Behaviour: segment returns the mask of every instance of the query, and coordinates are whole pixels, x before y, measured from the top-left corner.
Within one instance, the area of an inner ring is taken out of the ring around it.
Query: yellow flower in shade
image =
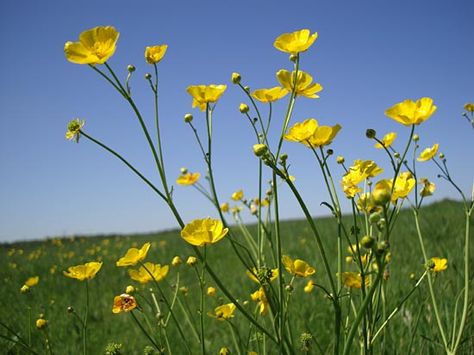
[[[251,299],[256,302],[258,302],[259,310],[259,311],[261,315],[265,315],[268,311],[269,306],[267,298],[265,292],[263,288],[260,288],[260,289],[251,294]]]
[[[267,283],[274,281],[277,277],[278,279],[279,272],[278,268],[272,269],[263,267],[258,270],[255,268],[252,269],[252,271],[248,270],[246,272],[247,276],[253,281],[257,283],[264,284],[269,284]]]
[[[391,132],[384,135],[384,136],[381,142],[382,142],[382,144],[378,143],[376,143],[374,147],[378,149],[382,149],[383,147],[387,148],[390,147],[397,137],[397,133],[395,132]]]
[[[420,181],[420,183],[424,185],[421,191],[420,190],[420,195],[423,197],[432,196],[436,188],[436,185],[428,180],[427,178],[421,178]]]
[[[464,105],[464,109],[469,112],[474,112],[474,103],[467,103]]]
[[[80,34],[78,42],[66,42],[64,49],[65,55],[68,61],[78,64],[103,64],[114,54],[116,47],[116,43],[119,37],[119,33],[114,27],[110,26],[103,27],[99,26],[83,32]]]
[[[299,123],[297,123],[290,128],[288,132],[284,137],[287,140],[295,142],[299,142],[309,147],[315,147],[313,148],[324,146],[330,144],[334,138],[341,128],[338,124],[334,126],[319,126],[317,119],[311,118]]]
[[[151,245],[152,244],[148,242],[143,245],[141,249],[134,248],[130,248],[127,252],[124,257],[121,258],[116,262],[116,266],[133,266],[142,261],[146,258],[148,252]]]
[[[259,89],[252,92],[251,96],[259,101],[263,103],[268,103],[276,101],[282,98],[288,94],[288,90],[279,86],[275,86],[277,87]]]
[[[189,256],[186,262],[186,263],[188,266],[192,266],[196,265],[197,261],[198,261],[196,257],[194,256]]]
[[[178,256],[174,256],[176,257],[173,257],[171,264],[176,267],[182,264],[182,259]]]
[[[101,262],[89,262],[82,265],[72,266],[68,268],[67,273],[65,270],[63,273],[65,276],[76,279],[81,281],[91,279],[95,277],[95,276],[101,268],[103,263]]]
[[[150,262],[147,262],[137,270],[131,269],[128,271],[129,275],[132,279],[141,283],[145,284],[153,280],[160,281],[165,278],[169,270],[169,266],[167,265],[154,264]]]
[[[232,200],[237,201],[241,200],[242,199],[244,195],[243,190],[237,190],[239,191],[235,191],[231,196]]]
[[[212,287],[208,287],[207,290],[207,295],[211,296],[212,297],[216,295],[216,288]]]
[[[156,64],[161,61],[165,54],[168,46],[166,45],[157,45],[155,46],[147,46],[145,49],[145,58],[147,63],[152,64]]]
[[[440,272],[446,270],[448,266],[448,260],[445,258],[434,257],[430,259],[430,270],[434,272]]]
[[[193,98],[192,108],[199,107],[200,111],[205,111],[207,104],[217,102],[222,95],[225,91],[227,87],[226,85],[216,85],[210,84],[212,85],[198,85],[188,86],[187,91]]]
[[[219,351],[219,355],[229,355],[231,354],[230,349],[226,347],[222,347]]]
[[[409,126],[414,124],[418,125],[428,119],[436,110],[437,106],[433,104],[433,99],[427,97],[423,97],[416,101],[408,100],[398,103],[385,111],[385,115],[402,124],[406,126]]]
[[[362,284],[362,279],[360,273],[352,272],[343,272],[342,275],[342,281],[345,287],[350,288],[355,288],[360,289]],[[365,276],[365,285],[366,287],[370,285],[370,281],[367,276],[366,278]]]
[[[182,174],[177,178],[176,183],[180,185],[192,185],[196,183],[199,179],[200,177],[200,173],[198,172],[194,173],[188,172],[184,174]]]
[[[314,42],[318,38],[318,33],[311,34],[309,29],[304,29],[289,33],[285,33],[281,35],[276,39],[274,43],[274,47],[279,50],[291,54],[297,54],[301,52],[305,52]]]
[[[283,256],[282,257],[282,262],[288,272],[296,276],[305,277],[311,276],[311,275],[315,274],[316,270],[303,260],[299,259],[292,260],[291,258],[285,255]]]
[[[203,246],[209,244],[213,244],[217,242],[223,238],[228,232],[228,228],[224,228],[222,222],[219,220],[208,218],[202,219],[198,219],[194,220],[186,225],[181,231],[181,235],[184,240],[190,244],[197,246]]]
[[[376,165],[375,161],[368,160],[364,161],[360,160],[356,160],[347,173],[343,177],[341,183],[343,190],[347,197],[354,197],[358,192],[362,191],[357,185],[363,181],[369,178],[374,177],[379,174],[384,170]]]
[[[66,139],[71,140],[75,139],[77,143],[78,142],[80,137],[80,131],[84,125],[86,121],[78,119],[73,119],[68,123],[67,130],[65,136]]]
[[[134,297],[128,294],[125,293],[114,297],[114,301],[112,311],[114,313],[128,312],[134,309],[138,306],[136,301]]]
[[[217,307],[214,309],[214,313],[209,312],[208,315],[219,320],[226,320],[230,319],[234,317],[234,312],[236,308],[235,304],[231,303],[229,303]]]
[[[39,276],[35,276],[27,279],[24,284],[25,285],[29,287],[32,287],[37,285],[39,281]]]
[[[229,210],[229,203],[225,202],[226,203],[222,203],[220,206],[221,211],[224,213],[228,212]]]
[[[40,318],[38,319],[37,319],[35,324],[37,329],[41,329],[39,330],[46,328],[48,323],[44,318]]]
[[[437,154],[439,146],[439,144],[434,144],[431,148],[427,148],[422,151],[417,159],[417,160],[421,162],[430,160]]]
[[[416,181],[410,172],[404,172],[400,173],[395,182],[391,199],[393,203],[400,198],[406,198],[411,191],[415,187]],[[390,180],[391,181],[394,179]]]
[[[320,92],[324,88],[318,83],[312,83],[313,79],[311,75],[303,71],[298,71],[297,76],[295,71],[292,72],[282,69],[277,72],[277,78],[283,88],[284,88],[291,92],[292,92],[295,87],[295,92],[297,96],[304,96],[308,98],[320,98],[316,93]],[[296,88],[294,85],[296,80]]]
[[[310,280],[309,280],[304,288],[304,292],[307,293],[311,293],[313,290],[315,286],[315,285],[314,281]]]

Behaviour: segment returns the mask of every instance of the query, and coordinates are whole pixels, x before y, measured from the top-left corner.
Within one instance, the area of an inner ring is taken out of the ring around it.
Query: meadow
[[[28,328],[31,329],[31,344],[37,353],[47,353],[44,332],[35,328],[35,322],[41,313],[48,321],[47,331],[53,354],[78,354],[82,346],[81,323],[69,310],[72,305],[79,315],[83,313],[85,300],[84,283],[65,277],[62,272],[70,266],[92,260],[103,261],[103,267],[94,279],[89,281],[90,297],[88,344],[90,354],[104,354],[108,343],[122,343],[122,354],[143,354],[146,346],[151,344],[127,313],[112,314],[113,297],[123,292],[128,285],[135,285],[137,302],[145,309],[154,310],[148,291],[152,284],[144,286],[130,279],[125,269],[116,267],[115,262],[132,246],[139,247],[148,241],[152,243],[147,260],[157,263],[171,265],[170,271],[163,282],[166,293],[172,295],[179,275],[179,287],[189,288],[187,293],[178,292],[182,306],[190,309],[195,329],[198,329],[198,316],[200,288],[193,271],[186,263],[173,267],[171,263],[173,256],[179,256],[185,261],[194,252],[180,237],[178,229],[154,234],[134,235],[80,236],[0,245],[0,274],[2,282],[2,304],[0,318],[9,328],[28,342]],[[448,270],[436,276],[434,282],[443,321],[447,324],[452,322],[449,309],[453,306],[458,295],[454,290],[461,290],[463,217],[461,202],[446,200],[423,207],[421,213],[421,227],[425,234],[430,255],[445,255],[449,261]],[[439,354],[443,352],[434,322],[433,311],[428,302],[428,285],[424,282],[407,301],[386,330],[385,354]],[[315,288],[311,293],[304,292],[305,280],[296,280],[290,307],[293,341],[296,353],[323,354],[330,352],[333,331],[327,325],[332,322],[332,313],[328,312],[329,302],[323,291]],[[392,260],[388,270],[390,283],[386,281],[387,311],[391,311],[412,288],[415,281],[424,270],[424,262],[420,255],[412,213],[403,209],[393,235]],[[230,241],[224,241],[209,250],[208,258],[222,280],[252,313],[257,306],[249,297],[256,289],[256,284],[248,277],[231,249]],[[313,261],[316,272],[314,279],[324,278],[321,261],[315,256],[317,248],[305,221],[282,221],[281,231],[285,246],[284,253]],[[206,315],[205,320],[208,354],[217,354],[223,346],[233,347],[233,341],[229,324]],[[332,217],[314,219],[324,236],[332,266],[336,267],[337,251],[330,239],[337,232]],[[242,342],[248,342],[248,349],[259,352],[257,344],[249,333],[251,325],[238,313],[232,321]],[[4,327],[1,332],[0,348],[4,354],[18,354],[29,353],[19,345],[5,339],[12,336]],[[470,317],[458,353],[471,355],[474,345],[474,325]],[[217,304],[227,302],[218,289],[215,295],[206,297],[206,313],[211,312]],[[187,337],[194,337],[194,331],[176,302],[177,314]],[[176,355],[183,352],[179,337],[172,328],[169,340]],[[25,281],[31,276],[39,276],[39,283],[24,294],[19,291]],[[311,340],[301,342],[302,334],[311,335]],[[360,290],[353,289],[354,298],[360,298]],[[205,286],[216,286],[209,279]],[[250,225],[249,230],[255,230],[256,225]],[[198,344],[192,351],[199,352]],[[157,322],[152,316],[148,322]]]

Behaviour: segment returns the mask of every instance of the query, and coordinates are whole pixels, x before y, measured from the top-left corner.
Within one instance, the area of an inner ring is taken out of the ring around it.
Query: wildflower
[[[207,290],[207,295],[211,296],[211,297],[215,296],[216,292],[216,288],[212,287],[208,287]]]
[[[397,133],[395,132],[392,132],[385,134],[381,142],[383,143],[376,143],[374,147],[378,149],[385,148],[383,147],[387,148],[391,146],[394,141],[397,137]]]
[[[300,259],[297,259],[293,260],[289,257],[285,255],[283,256],[282,257],[282,262],[288,272],[297,276],[303,277],[307,277],[314,274],[316,270],[304,261]]]
[[[268,147],[264,144],[254,144],[253,146],[253,150],[254,154],[258,157],[264,156],[268,151]]]
[[[251,96],[259,101],[263,103],[270,103],[278,100],[282,98],[287,95],[289,91],[285,88],[279,87],[281,86],[275,86],[277,87],[259,89],[252,92]]]
[[[200,173],[198,172],[194,173],[188,172],[184,174],[182,174],[177,178],[176,182],[177,184],[186,186],[193,185],[197,182],[200,177]]]
[[[439,144],[434,144],[431,148],[427,148],[423,150],[417,160],[421,162],[430,160],[437,154],[439,146]]]
[[[65,133],[65,138],[69,140],[73,140],[73,139],[77,142],[79,142],[80,135],[80,131],[86,122],[77,118],[72,120],[68,123],[66,134]]]
[[[448,261],[446,258],[432,257],[429,262],[429,267],[431,271],[435,272],[439,272],[443,271],[447,269],[448,265],[447,266]]]
[[[425,197],[433,195],[434,192],[436,188],[436,185],[428,180],[427,178],[421,178],[420,181],[424,186],[420,192],[421,197]]]
[[[241,103],[239,106],[239,111],[243,114],[248,113],[249,109],[248,105],[244,103]]]
[[[229,355],[231,354],[230,349],[226,347],[222,347],[219,351],[219,355]]]
[[[400,198],[406,198],[411,191],[415,187],[416,181],[410,172],[401,172],[395,181],[393,189],[392,197],[391,198],[392,202],[394,202]],[[391,181],[394,179],[390,180]]]
[[[321,147],[330,144],[334,138],[341,128],[341,126],[337,124],[334,126],[319,126],[317,119],[310,118],[300,123],[296,123],[293,127],[290,128],[288,132],[284,137],[285,139],[290,141],[302,143],[308,147]]]
[[[375,204],[379,206],[382,206],[389,202],[391,198],[392,185],[391,180],[384,179],[377,182],[372,192],[372,198]]]
[[[259,311],[261,315],[265,315],[268,311],[268,301],[265,292],[263,288],[260,288],[260,289],[251,294],[251,299],[256,302],[258,302],[259,310]]]
[[[467,103],[464,105],[464,109],[469,112],[474,112],[474,103]]]
[[[304,29],[289,33],[285,33],[277,37],[274,43],[274,47],[279,50],[291,54],[297,54],[301,52],[305,52],[314,42],[318,38],[318,33],[316,32],[312,34],[309,29]]]
[[[226,203],[222,203],[220,206],[221,211],[224,213],[228,212],[229,210],[229,203],[225,202]]]
[[[217,102],[224,92],[228,86],[224,85],[216,85],[210,84],[212,85],[200,85],[188,86],[187,91],[193,98],[192,108],[199,107],[200,111],[205,111],[207,104]]]
[[[371,194],[369,193],[362,193],[357,201],[357,206],[360,211],[364,211],[367,213],[371,213],[377,209],[377,207],[373,198]]]
[[[232,200],[237,201],[241,200],[242,199],[244,195],[243,190],[237,190],[239,191],[235,191],[231,196]]]
[[[189,123],[192,122],[193,119],[193,115],[189,113],[187,113],[186,115],[185,113],[184,119],[185,123]]]
[[[186,262],[186,263],[188,266],[192,266],[196,265],[197,261],[197,258],[193,256],[189,256]]]
[[[231,303],[229,303],[217,307],[215,308],[214,313],[208,313],[209,316],[215,318],[219,320],[226,320],[230,319],[234,317],[234,312],[236,308],[235,304]]]
[[[143,284],[147,283],[153,280],[158,282],[164,278],[167,274],[169,270],[169,266],[167,265],[162,266],[159,264],[154,264],[150,262],[147,262],[137,270],[132,269],[128,271],[130,277],[134,280],[139,282]]]
[[[343,272],[342,275],[342,281],[345,287],[350,288],[355,288],[360,289],[362,284],[362,279],[360,274],[359,273],[351,272]],[[369,286],[370,282],[368,278],[366,276],[365,281],[365,286]]]
[[[64,48],[65,55],[68,61],[78,64],[103,64],[114,54],[116,47],[116,43],[119,37],[119,34],[114,27],[110,26],[103,27],[99,26],[83,32],[80,34],[78,42],[66,42]]]
[[[298,71],[297,73],[294,71],[290,73],[289,71],[282,69],[277,72],[277,78],[281,85],[286,89],[291,92],[294,90],[297,96],[304,96],[308,98],[320,98],[316,93],[320,92],[324,88],[318,83],[312,83],[313,79],[311,75],[303,71]],[[296,88],[294,85],[296,80]]]
[[[433,104],[433,99],[427,97],[423,97],[416,101],[408,100],[398,103],[385,111],[385,115],[402,124],[406,126],[409,126],[414,124],[418,125],[428,119],[436,110],[437,106]]]
[[[151,245],[152,244],[148,242],[143,245],[141,249],[134,248],[130,248],[127,252],[124,257],[120,258],[116,263],[117,266],[133,266],[142,261],[146,258],[148,252]]]
[[[89,262],[82,265],[73,266],[69,267],[67,272],[63,270],[63,274],[68,277],[80,280],[81,281],[91,279],[95,277],[95,276],[101,268],[103,263],[101,262]]]
[[[304,292],[307,293],[311,293],[313,290],[315,286],[315,285],[314,281],[310,280],[309,280],[304,288]]]
[[[35,276],[27,279],[24,284],[25,285],[29,287],[32,287],[37,285],[39,281],[39,276]]]
[[[337,156],[336,161],[338,164],[344,164],[345,160],[343,156]]]
[[[148,64],[156,64],[161,61],[165,54],[168,46],[165,44],[166,45],[147,46],[145,49],[145,58]]]
[[[30,287],[26,285],[24,285],[20,288],[20,292],[24,294],[28,293],[30,291]]]
[[[224,228],[222,222],[219,220],[208,218],[202,219],[196,219],[189,223],[182,229],[181,233],[181,237],[187,242],[193,245],[198,246],[203,246],[207,244],[213,244],[217,242],[223,238],[228,232],[228,228]]]
[[[259,269],[253,268],[252,271],[248,270],[246,272],[247,276],[252,280],[257,283],[263,284],[267,284],[270,282],[275,280],[279,276],[279,272],[278,268],[272,269],[264,267]]]
[[[182,264],[182,260],[179,256],[175,256],[174,258],[173,256],[172,263],[171,261],[172,266],[176,267]]]
[[[41,330],[42,329],[46,328],[48,323],[46,319],[42,318],[38,318],[40,319],[37,319],[35,325],[36,323],[36,328]]]
[[[231,76],[231,80],[233,84],[239,84],[241,80],[241,75],[239,73],[235,72],[233,72]]]
[[[353,197],[362,190],[356,185],[369,178],[374,177],[379,174],[384,170],[376,165],[375,161],[368,160],[364,161],[360,160],[356,160],[353,166],[350,167],[348,172],[344,175],[342,179],[341,184],[345,193],[347,197]]]
[[[128,294],[125,293],[118,296],[115,296],[112,311],[113,313],[128,312],[134,309],[138,306],[136,301],[134,297]]]
[[[135,288],[131,285],[128,285],[125,290],[126,295],[127,294],[131,294],[135,292]]]

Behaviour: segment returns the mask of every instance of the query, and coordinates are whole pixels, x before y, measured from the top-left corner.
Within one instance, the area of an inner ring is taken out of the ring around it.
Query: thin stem
[[[146,330],[141,324],[135,315],[133,309],[130,313],[138,326],[143,333],[158,351],[160,348],[158,344],[156,344],[155,340],[150,336]]]
[[[83,323],[83,354],[86,355],[87,353],[87,324],[88,320],[89,300],[89,291],[88,280],[85,281],[86,296],[85,307],[85,311]]]

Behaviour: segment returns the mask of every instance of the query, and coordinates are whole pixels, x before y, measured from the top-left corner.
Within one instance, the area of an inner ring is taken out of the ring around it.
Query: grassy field
[[[77,237],[0,245],[0,273],[2,284],[1,320],[24,339],[28,339],[28,327],[31,327],[31,342],[38,353],[45,353],[44,333],[34,328],[34,322],[41,312],[48,321],[47,331],[55,354],[81,354],[82,339],[80,322],[66,310],[71,305],[82,315],[85,298],[85,283],[65,277],[62,273],[67,267],[91,261],[101,260],[105,263],[97,276],[89,282],[90,298],[88,333],[90,354],[103,354],[109,342],[123,343],[123,354],[143,354],[144,347],[149,344],[137,327],[129,313],[113,314],[111,310],[114,296],[122,293],[128,284],[141,288],[136,298],[144,309],[150,309],[148,291],[130,279],[125,268],[117,268],[114,263],[132,246],[140,246],[148,240],[153,244],[146,260],[169,265],[173,256],[178,255],[185,260],[192,252],[176,230],[156,234],[140,235]],[[435,282],[436,295],[439,299],[442,321],[449,325],[453,321],[446,312],[453,309],[458,292],[462,289],[462,260],[464,218],[461,204],[451,201],[442,201],[423,208],[421,216],[422,229],[426,239],[428,256],[448,257],[449,266],[446,271],[437,275]],[[387,354],[442,354],[432,310],[429,306],[427,286],[424,282],[405,304],[388,328],[385,339]],[[411,212],[403,210],[391,243],[392,258],[389,279],[386,283],[387,314],[414,286],[409,274],[419,275],[425,271]],[[295,282],[294,294],[291,305],[291,321],[295,330],[293,337],[296,345],[301,333],[311,333],[314,339],[310,353],[318,353],[318,344],[324,354],[331,341],[332,314],[328,299],[317,288],[310,294],[302,292],[306,281],[300,279]],[[245,274],[245,270],[233,253],[229,253],[230,244],[224,240],[208,249],[209,262],[232,292],[253,312],[256,304],[250,300],[250,294],[258,288]],[[317,270],[315,279],[323,284],[327,283],[316,246],[304,221],[285,221],[282,226],[284,253],[310,262]],[[179,287],[185,286],[189,288],[188,296],[179,295],[183,307],[189,307],[195,316],[193,322],[198,322],[199,287],[193,270],[184,264],[177,268],[172,268],[162,285],[171,298],[178,271],[180,276]],[[232,346],[229,325],[210,317],[205,317],[209,354],[217,354],[222,346]],[[329,249],[337,244],[332,239],[336,237],[335,224],[330,218],[318,218],[317,222],[335,266],[336,250]],[[460,354],[472,354],[474,331],[471,308]],[[237,314],[232,321],[236,326],[242,339],[247,342],[250,324]],[[0,342],[0,352],[7,354],[23,353],[21,348],[2,338]],[[20,289],[27,278],[38,275],[41,280],[28,294],[21,294]],[[215,297],[206,297],[206,311],[211,311],[224,300],[219,289]],[[178,317],[184,331],[190,338],[194,337],[193,330],[183,317]],[[179,337],[171,331],[170,342],[179,349]],[[0,329],[0,335],[9,336],[5,329]],[[174,306],[180,316],[180,305]],[[206,286],[214,286],[211,280]],[[31,320],[27,308],[31,308]]]

